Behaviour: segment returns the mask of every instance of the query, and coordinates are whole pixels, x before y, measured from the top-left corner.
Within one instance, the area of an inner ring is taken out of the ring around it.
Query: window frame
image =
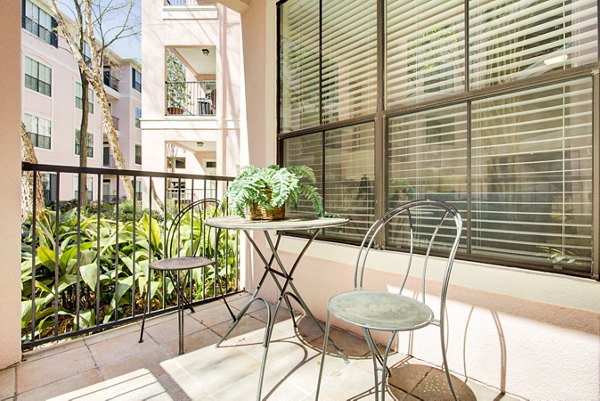
[[[142,91],[142,73],[139,71],[134,67],[132,67],[132,88],[136,90],[141,93]]]
[[[52,150],[52,124],[51,120],[28,113],[24,113],[24,122],[28,133],[31,139],[33,146],[40,149]],[[47,135],[44,133],[40,133],[40,119],[46,122],[49,128],[49,131]],[[28,118],[30,120],[35,120],[35,132],[28,129],[30,128],[27,123]],[[40,146],[40,138],[47,138],[47,146]]]
[[[83,99],[82,95],[83,91],[82,83],[75,81],[75,107],[82,111]],[[91,87],[88,87],[88,110],[89,114],[94,114],[94,93]],[[78,96],[81,91],[81,97]]]
[[[25,87],[36,92],[49,97],[52,97],[52,84],[53,72],[52,68],[37,60],[29,56],[25,55],[25,68],[28,60],[33,70],[33,62],[36,66],[35,70],[36,72],[36,76],[29,75],[26,67],[24,70]],[[50,81],[49,83],[39,78],[40,74],[40,67],[48,68]],[[47,88],[47,91],[39,88]],[[42,86],[42,84],[46,86]]]
[[[23,0],[22,5],[22,28],[34,35],[46,43],[58,49],[58,35],[55,29],[57,28],[58,24],[55,18],[30,0]],[[50,27],[45,26],[40,23],[40,21],[48,17],[50,18]],[[26,14],[30,6],[34,15],[37,13],[37,18],[32,18]],[[40,34],[42,29],[45,35]]]
[[[88,131],[87,157],[90,158],[94,158],[94,134],[89,132]],[[79,129],[75,129],[74,144],[74,153],[77,157],[78,156],[80,155],[81,147],[79,137],[80,137],[79,133]]]
[[[592,99],[593,122],[592,129],[593,177],[600,175],[600,85],[600,79],[596,71],[600,68],[600,54],[596,61],[580,66],[545,72],[540,75],[528,77],[480,89],[470,90],[468,72],[470,68],[468,57],[468,42],[465,46],[466,61],[465,66],[467,86],[463,92],[430,97],[417,104],[397,105],[387,108],[385,102],[386,36],[385,23],[386,17],[383,13],[386,0],[377,0],[378,7],[377,16],[377,80],[377,109],[373,114],[345,120],[298,129],[294,131],[285,131],[281,124],[282,54],[281,37],[282,6],[289,0],[280,0],[277,4],[277,116],[277,161],[280,165],[284,163],[284,142],[288,139],[371,122],[375,125],[375,148],[373,155],[375,162],[375,218],[381,216],[388,207],[387,180],[387,168],[386,161],[388,134],[387,128],[389,119],[400,116],[464,103],[470,106],[471,102],[551,84],[587,77],[592,79],[593,92]],[[600,186],[594,178],[591,196],[594,200],[592,204],[592,264],[590,273],[556,270],[546,265],[519,260],[515,258],[489,257],[462,252],[457,255],[458,259],[569,275],[600,279],[600,247],[597,240],[600,236]],[[321,239],[326,241],[355,244],[357,242],[333,238],[321,235]],[[466,221],[470,221],[470,209],[463,218]],[[322,72],[319,72],[319,88],[323,81]],[[321,123],[323,110],[320,102],[319,114]],[[596,42],[600,41],[600,34],[596,35]],[[465,33],[468,39],[468,28]],[[328,165],[323,161],[324,168]],[[600,46],[597,44],[599,55]]]

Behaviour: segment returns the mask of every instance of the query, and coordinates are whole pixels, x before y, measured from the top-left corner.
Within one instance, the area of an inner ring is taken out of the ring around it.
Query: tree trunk
[[[79,164],[81,168],[87,167],[88,130],[89,110],[89,98],[88,94],[89,82],[84,74],[80,71],[81,84],[82,88],[82,114],[80,128],[80,147]],[[79,204],[83,206],[87,204],[87,174],[81,173],[79,181]]]
[[[37,185],[35,194],[33,193],[34,173],[35,172],[30,171],[26,172],[23,172],[21,181],[22,195],[22,204],[21,211],[23,220],[33,213],[34,198],[36,203],[36,219],[45,209],[45,203],[43,197],[43,186],[40,173],[35,171],[36,186]],[[26,130],[25,125],[21,123],[21,139],[22,143],[21,150],[21,161],[37,164],[37,159],[34,148],[29,135]]]

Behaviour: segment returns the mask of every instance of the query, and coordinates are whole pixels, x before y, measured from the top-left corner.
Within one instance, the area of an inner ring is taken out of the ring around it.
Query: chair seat
[[[424,327],[431,323],[434,317],[432,310],[423,303],[403,295],[380,291],[364,290],[354,290],[334,295],[329,301],[329,311],[343,320],[367,329],[394,331],[401,331],[412,330]]]
[[[199,256],[189,256],[185,257],[168,258],[156,261],[150,263],[150,267],[155,270],[167,271],[170,270],[187,270],[189,269],[203,267],[214,264],[214,260],[205,257]]]

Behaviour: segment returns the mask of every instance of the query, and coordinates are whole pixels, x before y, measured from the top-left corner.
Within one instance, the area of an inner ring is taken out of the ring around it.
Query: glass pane
[[[439,97],[441,93],[450,94],[464,91],[464,6],[461,0],[442,1],[438,0],[404,2],[387,0],[386,63],[386,104],[388,108],[393,106],[418,103],[434,97]]]
[[[540,0],[532,2],[505,0],[475,0],[469,2],[470,14],[470,76],[473,89],[477,89],[542,74],[548,71],[583,65],[597,60],[597,29],[596,2],[587,0]]]
[[[318,188],[320,194],[323,196],[323,182],[322,178],[323,170],[322,133],[316,133],[299,137],[286,139],[283,143],[283,165],[290,166],[306,165],[312,168],[315,174],[316,180],[315,186]],[[297,212],[314,215],[314,211],[311,202],[301,197],[299,201]]]
[[[590,273],[591,262],[592,220],[592,79],[583,79],[497,97],[473,103],[472,168],[473,184],[472,207],[472,245],[474,253],[490,255],[509,254],[534,262],[550,264],[556,267]]]
[[[454,205],[465,220],[467,205],[467,109],[465,104],[458,105],[390,118],[388,124],[388,181],[387,186],[388,208],[394,208],[406,202],[417,199],[429,199],[446,201]],[[401,232],[393,224],[387,244],[398,245],[395,236]],[[462,247],[466,244],[463,240]],[[443,232],[440,238],[444,238]]]
[[[280,46],[281,50],[280,59],[280,131],[286,132],[319,125],[319,0],[290,0],[280,7],[281,16],[280,23]]]
[[[325,132],[325,211],[330,214],[351,218],[351,222],[341,227],[325,231],[328,237],[338,237],[344,240],[362,240],[368,228],[374,219],[374,123],[367,123],[359,125],[342,128]]]
[[[345,1],[323,1],[322,30],[322,103],[323,123],[329,123],[370,114],[375,112],[376,105],[377,41],[376,0],[347,0]]]

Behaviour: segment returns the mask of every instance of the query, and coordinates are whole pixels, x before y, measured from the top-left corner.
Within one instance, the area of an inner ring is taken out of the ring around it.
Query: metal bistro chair
[[[179,354],[184,354],[184,312],[187,307],[194,314],[194,309],[190,301],[185,294],[185,284],[189,280],[191,289],[191,273],[193,269],[213,266],[215,270],[215,279],[223,300],[230,314],[234,319],[234,315],[225,298],[225,294],[218,279],[218,269],[216,260],[210,259],[203,255],[203,244],[211,238],[208,228],[203,223],[204,219],[217,216],[221,206],[217,199],[206,198],[194,202],[182,209],[174,218],[167,232],[165,239],[165,259],[154,261],[149,264],[149,282],[151,282],[152,270],[161,272],[171,279],[177,295],[178,327],[179,333]],[[143,342],[146,313],[149,304],[151,291],[149,289],[145,300],[142,324],[139,343]],[[182,238],[182,225],[186,216],[189,216],[190,223],[189,232],[189,239]],[[196,242],[194,239],[194,222],[198,222],[202,230]],[[215,243],[215,253],[217,253],[218,238],[219,232],[214,235]]]
[[[446,320],[446,295],[453,262],[459,243],[462,226],[461,216],[453,206],[445,202],[430,200],[418,200],[407,203],[388,212],[371,226],[363,240],[357,258],[354,281],[354,290],[337,294],[329,300],[327,308],[327,317],[321,363],[315,400],[318,400],[332,316],[336,316],[342,320],[362,328],[373,359],[375,400],[385,400],[387,377],[391,374],[387,364],[389,351],[398,332],[416,330],[432,324],[439,326],[444,369],[453,398],[457,397],[451,381],[446,354],[445,326]],[[368,290],[363,287],[366,262],[370,251],[384,234],[392,244],[407,249],[405,275],[398,293]],[[426,303],[426,281],[428,265],[432,251],[445,254],[445,267],[441,289],[439,316],[436,320],[433,311]],[[411,268],[418,269],[422,269],[420,294],[419,298],[402,295]],[[390,332],[390,337],[383,355],[378,350],[371,334],[372,330]],[[379,382],[379,370],[383,376]],[[416,255],[418,250],[424,255]],[[407,234],[406,238],[400,234]]]

